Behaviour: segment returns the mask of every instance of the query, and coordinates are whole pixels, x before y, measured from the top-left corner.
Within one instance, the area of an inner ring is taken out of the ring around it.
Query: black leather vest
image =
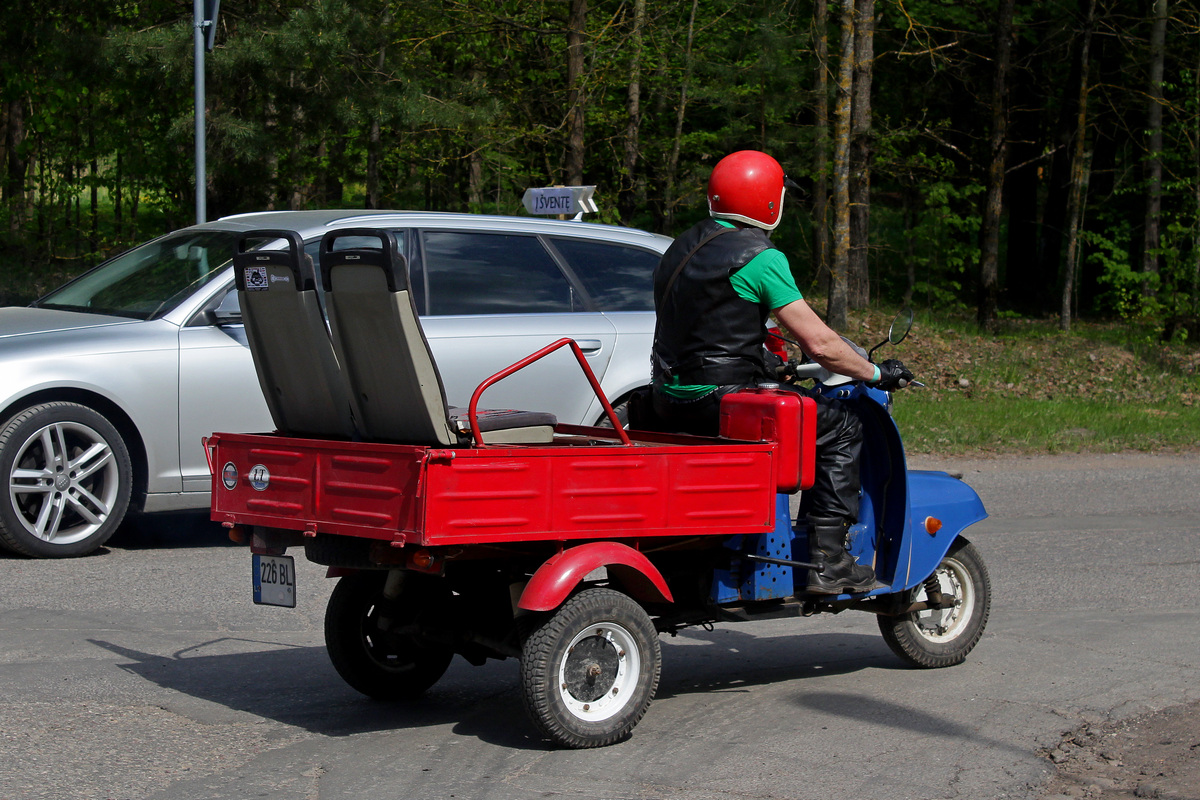
[[[757,228],[728,229],[711,219],[698,224],[677,238],[662,258],[653,276],[657,316],[652,371],[657,380],[673,374],[683,385],[725,385],[752,382],[766,375],[762,352],[769,309],[739,297],[728,279],[757,255],[773,247],[765,231]],[[667,291],[667,286],[680,264],[703,239],[721,228],[722,232],[696,249]]]

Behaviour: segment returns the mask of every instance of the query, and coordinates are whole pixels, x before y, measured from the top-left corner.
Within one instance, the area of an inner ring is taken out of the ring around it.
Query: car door
[[[212,484],[201,440],[215,432],[261,432],[274,430],[274,425],[261,390],[243,326],[236,324],[218,326],[210,323],[200,314],[180,329],[179,410],[179,457],[184,492],[209,491]],[[230,282],[225,297],[235,305],[237,296]]]
[[[557,339],[568,337],[578,342],[592,371],[602,383],[616,340],[615,326],[593,306],[581,287],[568,277],[538,235],[500,231],[421,229],[410,257],[410,267],[423,327],[444,383],[449,405],[466,407],[476,386],[487,377]],[[585,423],[595,395],[569,349],[563,349],[486,390],[480,407],[552,411],[562,422]]]

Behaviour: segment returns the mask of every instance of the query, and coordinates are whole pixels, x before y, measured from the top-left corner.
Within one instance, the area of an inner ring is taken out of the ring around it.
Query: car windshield
[[[185,231],[173,233],[126,252],[102,264],[36,302],[35,306],[143,319],[154,319],[167,313],[192,293],[215,278],[231,261],[238,233],[226,231]]]

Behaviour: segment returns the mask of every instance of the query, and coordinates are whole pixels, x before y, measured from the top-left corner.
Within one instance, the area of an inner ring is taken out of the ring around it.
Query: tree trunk
[[[1080,271],[1078,264],[1080,251],[1078,234],[1082,224],[1082,218],[1090,172],[1091,152],[1078,153],[1078,160],[1072,163],[1073,181],[1069,214],[1069,225],[1067,235],[1067,249],[1064,266],[1064,274],[1060,313],[1060,330],[1070,332],[1073,313],[1073,306],[1077,306],[1075,289]]]
[[[854,62],[854,0],[840,0],[841,45],[834,114],[833,202],[834,210],[833,254],[827,312],[827,322],[833,328],[843,328],[847,325],[848,277],[850,242],[850,220],[849,163],[851,124],[851,98]]]
[[[21,148],[27,136],[24,98],[18,97],[8,101],[5,137],[5,152],[6,156],[4,189],[3,193],[5,202],[9,205],[10,232],[15,233],[20,230],[26,211],[26,188],[25,184],[29,162],[20,155]]]
[[[905,234],[906,287],[903,297],[903,306],[911,306],[915,291],[916,277],[916,260],[915,233],[917,192],[911,184],[906,184],[901,191],[903,211],[902,216]]]
[[[89,171],[89,257],[94,257],[99,251],[99,212],[98,207],[99,173],[98,160],[96,156],[95,126],[93,118],[93,104],[90,97],[87,106],[88,147],[90,159]]]
[[[1087,104],[1089,85],[1088,75],[1091,38],[1095,12],[1096,0],[1089,0],[1080,54],[1080,80],[1078,89],[1077,120],[1072,157],[1071,186],[1068,217],[1067,250],[1063,271],[1063,288],[1060,310],[1060,330],[1070,331],[1072,315],[1072,303],[1077,274],[1078,236],[1086,195],[1089,156],[1086,151],[1087,129]]]
[[[568,100],[567,129],[568,134],[565,183],[569,185],[582,185],[584,165],[584,108],[585,98],[582,86],[585,62],[587,0],[570,0],[567,36],[567,66]]]
[[[688,90],[692,69],[692,48],[694,40],[694,27],[698,4],[698,0],[693,0],[689,18],[684,60],[684,72],[681,84],[679,101],[676,111],[676,118],[671,150],[668,161],[664,197],[664,232],[672,235],[674,227],[676,199],[675,194],[675,185],[681,146],[683,127],[688,96]]]
[[[366,179],[365,208],[370,209],[379,209],[381,197],[380,190],[380,167],[382,144],[380,121],[376,117],[371,123],[369,130],[367,148]]]
[[[875,0],[856,0],[855,19],[855,45],[851,119],[850,216],[850,245],[848,271],[848,302],[851,308],[859,309],[866,308],[870,301],[869,278],[869,236],[871,163],[873,148],[871,129],[872,119],[871,98],[874,60],[873,41]]]
[[[377,101],[371,112],[371,122],[368,134],[367,148],[365,209],[379,209],[381,204],[380,171],[382,156],[381,110]],[[386,41],[381,41],[379,51],[376,57],[376,68],[379,75],[383,76],[386,65]],[[387,30],[391,21],[391,11],[384,13],[380,30]]]
[[[115,154],[115,176],[112,182],[113,218],[113,228],[115,237],[118,241],[123,238],[123,197],[122,192],[123,170],[123,160],[122,156],[123,150],[118,148]]]
[[[813,171],[814,175],[812,222],[813,228],[812,251],[812,265],[819,286],[828,291],[830,246],[828,224],[828,157],[829,115],[828,40],[827,27],[828,11],[827,0],[815,0],[814,13],[813,36],[816,59],[815,80]]]
[[[1193,271],[1191,285],[1192,308],[1193,314],[1200,313],[1200,113],[1193,117],[1193,155],[1195,171],[1194,190],[1194,196],[1195,204],[1193,228]],[[1197,63],[1194,75],[1193,96],[1200,99],[1200,63]]]
[[[467,156],[467,212],[472,213],[483,213],[483,155],[481,142],[483,138],[478,132],[477,127],[473,125],[470,129],[470,138],[467,145],[471,148]],[[469,70],[472,93],[479,96],[484,90],[484,71],[476,66]]]
[[[641,183],[638,177],[637,165],[640,147],[639,139],[641,119],[641,62],[643,50],[643,31],[645,18],[646,0],[635,0],[633,27],[628,41],[631,50],[629,78],[626,107],[627,121],[624,145],[623,178],[618,197],[618,210],[622,220],[626,225],[631,223],[639,205],[639,187]]]
[[[1062,82],[1062,96],[1052,141],[1048,143],[1052,149],[1043,203],[1039,227],[1040,234],[1038,268],[1034,277],[1040,286],[1053,288],[1039,293],[1039,304],[1047,310],[1058,308],[1054,290],[1059,282],[1043,280],[1041,276],[1058,276],[1062,274],[1064,236],[1068,225],[1068,210],[1071,186],[1071,159],[1073,137],[1077,119],[1075,103],[1080,77],[1080,38],[1076,37],[1071,46],[1072,51],[1070,71],[1066,80]]]
[[[992,128],[990,144],[991,158],[982,227],[982,242],[980,264],[980,291],[977,312],[977,322],[984,331],[992,331],[996,328],[999,288],[999,245],[1003,194],[1008,151],[1007,142],[1008,115],[1007,92],[1007,75],[1010,64],[1014,0],[999,0],[997,9],[996,54],[992,96]]]
[[[1159,274],[1160,225],[1162,181],[1163,126],[1162,121],[1163,99],[1162,84],[1164,67],[1166,26],[1168,15],[1167,0],[1155,0],[1153,7],[1154,17],[1150,43],[1150,78],[1148,91],[1147,136],[1147,158],[1145,164],[1146,186],[1146,206],[1142,270],[1148,276],[1143,285],[1144,293],[1151,298],[1156,294],[1157,281],[1150,278]]]
[[[1003,199],[1008,208],[1005,242],[1005,276],[1004,285],[1006,305],[1025,313],[1036,313],[1042,310],[1040,295],[1043,290],[1038,260],[1039,220],[1039,193],[1043,185],[1042,172],[1045,166],[1044,147],[1039,120],[1037,94],[1028,69],[1010,73],[1008,84],[1008,145],[1009,161],[1015,165],[1006,172]]]

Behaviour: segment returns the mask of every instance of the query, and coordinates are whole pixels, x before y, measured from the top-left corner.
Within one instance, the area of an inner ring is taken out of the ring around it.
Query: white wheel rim
[[[955,599],[954,607],[947,609],[933,609],[916,612],[914,620],[918,634],[927,641],[935,643],[947,643],[960,636],[973,615],[976,597],[974,584],[965,565],[956,559],[947,557],[938,567],[934,574],[944,595],[952,595]],[[922,586],[915,597],[918,602],[927,600],[927,590]]]
[[[623,627],[610,621],[591,625],[581,631],[572,639],[560,661],[557,673],[559,696],[566,708],[575,717],[586,722],[597,722],[609,719],[618,713],[632,700],[641,669],[640,652],[633,636]]]
[[[28,438],[18,452],[8,479],[11,506],[26,531],[41,540],[54,544],[71,544],[88,538],[104,524],[117,500],[119,488],[118,464],[109,443],[92,428],[80,423],[62,422],[43,427]]]

